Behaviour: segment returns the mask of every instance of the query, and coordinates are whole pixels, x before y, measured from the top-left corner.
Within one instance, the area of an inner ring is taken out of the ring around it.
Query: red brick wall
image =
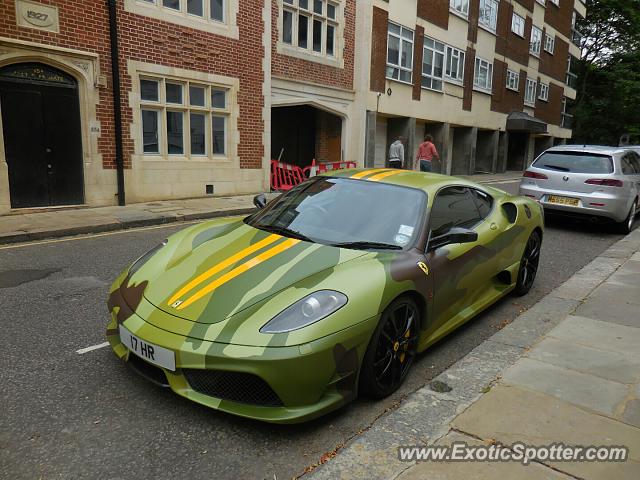
[[[463,110],[471,111],[472,107],[473,85],[476,51],[474,48],[468,47],[466,51],[465,58],[463,85],[464,85],[462,106]]]
[[[342,54],[344,61],[344,68],[339,68],[301,59],[284,54],[277,53],[277,44],[280,33],[278,29],[279,11],[277,1],[272,0],[272,75],[279,77],[305,81],[347,89],[353,89],[354,67],[356,0],[344,0],[344,47]],[[260,9],[254,9],[246,15],[259,17]],[[239,4],[251,3],[240,0]]]
[[[131,89],[131,79],[127,73],[127,59],[240,78],[238,128],[240,135],[238,150],[241,168],[261,168],[263,151],[262,136],[256,132],[263,132],[262,110],[264,103],[262,93],[263,72],[262,63],[264,52],[262,45],[263,24],[261,15],[263,4],[261,0],[240,0],[237,19],[241,39],[237,40],[123,11],[123,1],[118,1],[120,60],[125,167],[130,167],[133,150],[133,141],[128,134],[133,112],[128,105],[128,93]],[[16,27],[14,0],[3,0],[0,6],[0,35],[20,39],[92,52],[99,54],[101,73],[108,77],[108,88],[101,88],[97,116],[102,125],[98,148],[105,168],[115,168],[115,155],[108,13],[105,1],[41,0],[41,3],[59,6],[60,34]]]
[[[549,76],[563,83],[565,82],[567,67],[567,61],[569,54],[569,44],[563,40],[559,36],[555,36],[554,54],[551,54],[544,50],[544,33],[540,57],[539,72]]]
[[[99,88],[100,103],[97,107],[97,118],[101,123],[101,135],[98,141],[98,147],[103,156],[103,161],[105,168],[115,168],[115,158],[113,112],[113,101],[111,89],[111,69],[108,12],[105,1],[82,2],[75,0],[38,0],[41,4],[58,6],[60,33],[54,33],[36,29],[17,26],[16,17],[16,9],[14,0],[1,0],[0,5],[0,36],[26,41],[80,50],[98,54],[101,73],[107,75],[109,79],[109,88]]]
[[[519,91],[517,92],[506,88],[506,75],[508,67],[507,63],[494,58],[493,71],[491,107],[492,111],[508,114],[514,111],[522,111],[524,106],[524,97],[526,81],[526,71],[520,69]]]
[[[532,24],[532,20],[530,16],[526,16],[525,21],[525,25],[524,38],[517,35],[511,31],[512,17],[514,8],[512,4],[502,1],[499,5],[498,13],[496,45],[495,50],[498,55],[503,55],[526,66],[529,60],[529,44]]]
[[[449,11],[449,0],[418,0],[417,5],[417,16],[434,24],[444,29],[448,29]]]
[[[549,87],[549,93],[548,102],[537,99],[535,107],[535,117],[553,125],[560,125],[561,121],[562,104],[562,100],[564,93],[564,87],[550,82]]]
[[[413,57],[414,61],[413,68],[413,83],[412,100],[420,100],[422,88],[421,86],[422,82],[422,74],[424,35],[424,28],[421,26],[416,26],[414,40],[414,53]]]
[[[372,37],[371,50],[370,81],[370,87],[372,91],[381,92],[385,91],[386,64],[387,52],[388,18],[388,11],[375,7],[373,7]]]
[[[469,23],[468,28],[468,41],[475,43],[477,42],[478,25],[479,15],[480,0],[470,0],[469,5],[469,14],[468,19]]]
[[[544,21],[566,37],[571,39],[571,24],[574,7],[574,0],[559,0],[559,7],[550,1],[546,2]]]
[[[263,105],[262,86],[263,79],[262,62],[264,51],[262,44],[263,23],[261,14],[264,3],[260,0],[240,0],[237,17],[239,40],[229,38],[130,13],[124,11],[120,1],[119,17],[121,80],[123,93],[131,90],[131,79],[127,74],[127,59],[240,78],[240,85],[238,95],[239,112],[238,127],[240,138],[238,148],[241,168],[261,168],[263,152],[262,137],[261,133],[264,129],[262,114]],[[126,95],[123,99],[123,122],[125,133],[132,120],[132,111],[128,106]],[[133,140],[125,138],[125,159],[133,152]]]

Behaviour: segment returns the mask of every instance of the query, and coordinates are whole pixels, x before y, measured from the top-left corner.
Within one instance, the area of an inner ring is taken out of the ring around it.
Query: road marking
[[[76,236],[39,241],[29,242],[0,246],[0,250],[13,249],[39,245],[60,243],[72,241],[84,240],[108,236],[123,234],[133,233],[141,231],[151,230],[175,227],[185,226],[206,221],[206,219],[197,220],[182,222],[173,222],[155,226],[123,229],[115,231],[92,234],[83,234]]]
[[[103,343],[83,348],[76,351],[76,353],[81,354],[83,354],[96,350],[109,346],[109,342],[105,342]]]

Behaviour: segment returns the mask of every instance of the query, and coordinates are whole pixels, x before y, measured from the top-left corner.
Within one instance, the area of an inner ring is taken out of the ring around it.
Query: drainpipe
[[[122,121],[121,102],[118,38],[117,27],[117,0],[107,0],[107,4],[109,11],[109,17],[111,56],[113,96],[115,132],[115,141],[117,185],[118,206],[125,206],[125,191],[124,174],[123,151]]]

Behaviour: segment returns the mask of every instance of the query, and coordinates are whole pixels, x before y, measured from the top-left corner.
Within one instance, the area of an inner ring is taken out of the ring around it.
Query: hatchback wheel
[[[619,233],[627,234],[632,231],[635,219],[637,207],[637,200],[635,200],[631,208],[627,217],[624,221],[617,224]]]
[[[383,313],[380,321],[370,341],[362,366],[360,378],[360,387],[363,392],[375,398],[383,398],[394,392],[401,385],[409,370],[417,353],[417,349],[419,334],[419,310],[415,302],[409,298],[402,297],[392,302]]]
[[[517,296],[523,296],[529,292],[534,282],[537,272],[539,264],[540,254],[542,239],[540,234],[538,231],[534,231],[530,236],[524,250],[519,269],[516,285],[512,293]]]

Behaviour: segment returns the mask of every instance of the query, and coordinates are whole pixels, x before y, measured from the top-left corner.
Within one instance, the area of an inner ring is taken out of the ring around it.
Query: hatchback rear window
[[[533,167],[562,172],[603,174],[608,173],[613,173],[613,164],[611,156],[585,153],[581,152],[548,152],[543,154],[534,162]]]

